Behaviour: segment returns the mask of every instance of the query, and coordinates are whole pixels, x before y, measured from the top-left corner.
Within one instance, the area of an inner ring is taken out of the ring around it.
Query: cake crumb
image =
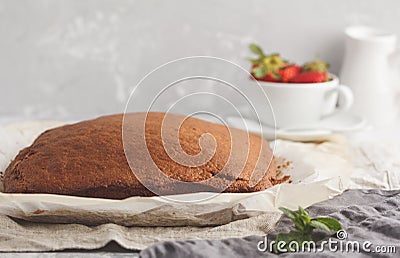
[[[45,210],[41,210],[39,209],[33,212],[33,214],[37,214],[35,215],[40,214],[41,214],[47,211]]]
[[[293,162],[282,157],[276,157],[276,159],[275,159],[277,164],[276,169],[276,179],[272,180],[274,185],[284,183],[292,183],[292,181],[289,175],[285,175],[285,173],[284,172],[290,169],[293,169],[293,165],[292,167]]]

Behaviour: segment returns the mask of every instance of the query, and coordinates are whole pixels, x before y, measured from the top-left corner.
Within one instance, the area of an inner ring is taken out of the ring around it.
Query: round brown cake
[[[264,190],[274,184],[276,177],[275,165],[272,153],[267,141],[258,136],[236,129],[194,118],[185,118],[180,115],[167,114],[172,120],[183,121],[179,129],[163,127],[163,120],[166,113],[150,112],[152,113],[130,113],[124,117],[132,122],[126,130],[139,137],[143,137],[136,128],[145,123],[145,140],[147,148],[138,147],[133,143],[126,155],[124,148],[128,145],[122,140],[123,114],[105,116],[45,131],[35,140],[31,146],[21,150],[5,171],[4,176],[4,191],[8,193],[47,193],[100,198],[121,199],[133,196],[152,196],[156,195],[151,188],[157,188],[164,194],[188,193],[188,188],[172,185],[170,181],[147,174],[144,163],[146,152],[150,155],[156,167],[166,176],[181,182],[191,182],[189,192],[204,191],[218,192],[221,185],[228,184],[223,192],[236,192],[240,193]],[[210,160],[199,166],[192,166],[176,162],[164,148],[164,144],[178,135],[180,146],[186,154],[194,156],[207,148],[216,148]],[[198,141],[205,134],[210,134],[215,141],[214,145],[208,141]],[[147,176],[146,185],[151,184],[150,188],[144,186],[136,175]],[[232,132],[244,144],[230,142]],[[137,163],[128,162],[127,155],[133,155]],[[222,176],[217,175],[229,164],[227,173]],[[246,157],[244,165],[239,163],[243,156]],[[240,168],[239,174],[229,173]],[[212,177],[211,182],[203,183]]]

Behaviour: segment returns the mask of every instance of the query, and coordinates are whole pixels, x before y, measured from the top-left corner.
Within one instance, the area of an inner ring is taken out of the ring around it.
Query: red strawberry
[[[293,78],[294,77],[298,75],[302,69],[302,67],[295,65],[291,65],[284,67],[279,70],[279,74],[281,77],[281,81],[286,82],[287,82]]]
[[[309,71],[311,72],[304,72],[300,73],[292,78],[291,78],[289,82],[294,83],[313,83],[324,82],[327,80],[327,76],[326,73],[322,72],[323,73],[319,72]]]
[[[264,66],[261,64],[253,64],[251,70],[251,74],[256,80],[270,82],[279,82],[281,81],[281,77],[279,73],[275,72],[271,72],[262,76],[263,77],[257,77],[257,75],[262,75],[262,72],[261,74],[257,74],[257,72],[255,69]]]
[[[251,52],[258,56],[255,58],[250,58],[249,60],[252,64],[251,73],[253,78],[260,81],[277,82],[306,83],[316,83],[331,80],[328,72],[329,64],[318,59],[314,61],[306,63],[301,67],[281,58],[281,57],[278,53],[274,53],[266,55],[260,47],[254,44],[250,44],[249,49],[250,47]]]
[[[263,81],[272,82],[281,82],[281,76],[277,73],[271,73],[267,74],[263,79],[262,77]]]
[[[272,82],[281,82],[279,75],[272,75],[271,73],[269,74],[268,74],[261,78],[257,78],[255,79],[259,81]],[[253,77],[255,77],[254,74]]]

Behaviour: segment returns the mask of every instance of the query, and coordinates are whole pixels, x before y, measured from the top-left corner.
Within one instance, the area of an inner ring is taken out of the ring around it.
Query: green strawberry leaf
[[[282,78],[281,75],[275,72],[273,72],[272,75],[273,78],[278,80]]]
[[[257,55],[262,56],[264,56],[264,54],[261,48],[262,47],[257,46],[259,45],[254,44],[250,44],[249,47],[249,48],[251,51],[252,52]]]
[[[313,221],[317,221],[316,222],[324,224],[328,229],[328,231],[330,230],[334,231],[338,231],[343,228],[342,227],[340,223],[340,222],[333,218],[325,217],[319,217],[317,218],[313,218],[310,222],[314,224],[313,227],[315,224],[315,222],[313,223]]]
[[[248,58],[247,60],[251,62],[253,64],[260,64],[261,62],[261,60],[260,59],[256,59]]]
[[[252,72],[256,78],[263,78],[267,73],[267,72],[264,66],[262,65],[257,67],[256,67],[252,69]]]

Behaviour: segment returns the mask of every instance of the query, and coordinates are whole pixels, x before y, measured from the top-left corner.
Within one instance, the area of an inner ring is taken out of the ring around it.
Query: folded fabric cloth
[[[133,250],[141,250],[155,243],[166,240],[187,239],[220,239],[253,235],[262,235],[272,231],[281,214],[279,213],[268,213],[251,218],[235,221],[221,226],[209,227],[126,227],[110,223],[97,226],[88,226],[77,224],[60,224],[34,223],[16,219],[12,219],[3,215],[0,216],[0,252],[13,252],[52,251],[70,249],[81,249],[90,250],[103,247],[113,240],[126,249]]]
[[[400,190],[387,191],[383,190],[348,190],[341,195],[329,200],[311,206],[307,209],[311,217],[320,216],[326,216],[333,217],[339,220],[347,234],[347,238],[343,241],[356,241],[361,244],[365,241],[370,241],[373,245],[369,247],[372,251],[376,246],[395,246],[398,255],[400,251]],[[252,237],[229,239],[217,241],[207,240],[175,241],[169,241],[153,245],[140,253],[140,257],[144,258],[157,257],[256,257],[278,256],[270,252],[262,252],[258,250],[257,246],[260,241],[264,241],[265,238],[257,236],[250,236]],[[318,257],[336,257],[341,256],[364,257],[367,253],[360,248],[360,253],[334,252],[325,249],[322,253],[318,253]],[[274,232],[288,232],[293,226],[291,220],[286,217],[282,217]],[[288,253],[279,255],[281,257],[300,257],[303,255],[309,257],[309,253]],[[368,253],[376,257],[377,253]]]

